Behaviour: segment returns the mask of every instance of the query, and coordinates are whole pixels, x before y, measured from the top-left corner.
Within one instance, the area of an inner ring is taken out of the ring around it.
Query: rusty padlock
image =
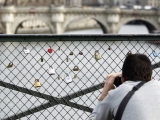
[[[13,62],[10,62],[7,67],[7,68],[11,68],[13,66]]]
[[[39,80],[37,79],[35,79],[35,81],[34,85],[36,88],[41,87],[41,84]]]
[[[77,67],[76,65],[73,69],[73,71],[78,71],[79,69],[78,65]]]
[[[69,62],[69,57],[67,57],[66,60],[66,62]]]
[[[58,76],[58,80],[60,80],[61,79],[59,74]]]

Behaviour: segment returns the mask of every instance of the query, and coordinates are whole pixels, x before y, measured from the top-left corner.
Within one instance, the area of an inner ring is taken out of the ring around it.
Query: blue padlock
[[[152,53],[154,57],[157,57],[158,55],[154,50]]]

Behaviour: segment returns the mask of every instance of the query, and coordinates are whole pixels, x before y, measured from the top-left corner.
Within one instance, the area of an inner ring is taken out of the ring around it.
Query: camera
[[[114,85],[117,87],[122,84],[121,77],[119,77],[119,76],[115,78]]]

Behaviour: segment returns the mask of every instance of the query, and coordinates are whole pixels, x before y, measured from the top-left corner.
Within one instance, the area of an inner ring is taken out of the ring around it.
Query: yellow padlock
[[[35,81],[34,85],[37,89],[37,87],[41,87],[41,84],[39,80],[37,79],[35,79]]]
[[[73,69],[73,71],[78,71],[79,69],[78,65],[77,67],[76,65]]]
[[[100,60],[102,57],[98,50],[96,50],[95,53],[94,57],[96,61]]]
[[[10,68],[14,65],[12,64],[14,63],[10,62],[7,67],[8,68]]]

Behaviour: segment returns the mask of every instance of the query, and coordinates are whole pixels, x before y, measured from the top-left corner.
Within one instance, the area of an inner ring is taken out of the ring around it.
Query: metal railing
[[[127,53],[144,53],[151,59],[153,66],[153,79],[159,79],[160,75],[158,73],[160,69],[155,69],[160,66],[159,60],[160,61],[159,55],[160,51],[159,43],[160,35],[84,35],[8,35],[0,35],[0,50],[1,54],[0,58],[1,66],[0,83],[1,95],[0,109],[1,107],[0,118],[3,120],[11,120],[20,119],[24,120],[33,119],[33,120],[38,119],[73,120],[86,120],[97,103],[98,98],[102,90],[105,78],[109,73],[114,72],[121,71],[122,65]]]

